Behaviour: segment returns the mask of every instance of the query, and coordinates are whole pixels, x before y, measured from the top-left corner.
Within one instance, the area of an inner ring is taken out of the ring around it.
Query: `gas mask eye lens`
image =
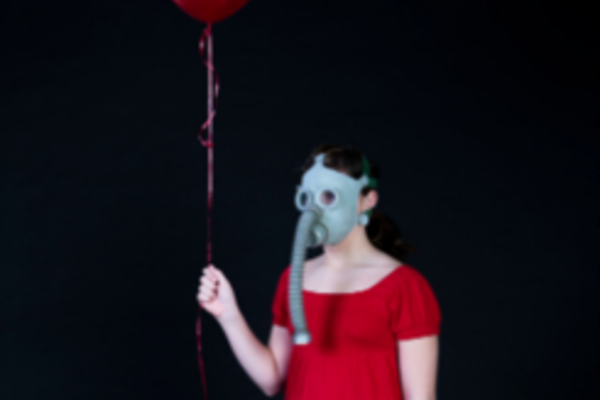
[[[305,207],[309,204],[308,203],[309,198],[307,193],[305,192],[301,192],[299,196],[299,204],[302,206],[300,207]]]
[[[301,189],[296,193],[295,200],[296,206],[300,211],[304,211],[310,207],[312,202],[311,195],[310,191],[306,189]]]
[[[321,193],[320,200],[320,201],[323,205],[328,206],[334,204],[337,198],[335,193],[333,191],[329,190],[325,190]]]

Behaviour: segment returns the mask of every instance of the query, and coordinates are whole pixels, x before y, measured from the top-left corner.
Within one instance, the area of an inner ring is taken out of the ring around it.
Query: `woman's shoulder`
[[[415,296],[428,295],[434,291],[429,281],[425,275],[411,264],[403,263],[388,281],[388,292],[390,292],[393,297]]]

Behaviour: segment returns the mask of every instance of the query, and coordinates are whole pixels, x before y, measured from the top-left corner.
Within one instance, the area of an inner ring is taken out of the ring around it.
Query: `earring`
[[[359,217],[359,221],[358,221],[360,225],[367,226],[369,222],[369,217],[366,212],[363,212]]]

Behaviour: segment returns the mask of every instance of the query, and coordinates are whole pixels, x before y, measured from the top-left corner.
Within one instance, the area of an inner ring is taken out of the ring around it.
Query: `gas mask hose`
[[[307,247],[314,247],[320,244],[324,239],[323,231],[317,222],[320,216],[320,211],[317,207],[304,211],[301,215],[297,224],[292,251],[291,268],[289,287],[289,300],[291,316],[294,330],[293,338],[294,344],[306,344],[311,342],[311,336],[307,329],[302,296],[303,284],[303,270]]]

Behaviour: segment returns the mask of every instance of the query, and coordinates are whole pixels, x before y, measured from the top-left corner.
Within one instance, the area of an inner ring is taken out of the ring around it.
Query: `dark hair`
[[[367,236],[373,245],[380,250],[401,261],[409,254],[416,253],[415,247],[410,244],[403,243],[400,232],[396,224],[388,217],[374,208],[366,229]],[[321,144],[315,148],[299,170],[303,174],[314,165],[314,159],[318,154],[325,153],[324,161],[324,165],[357,179],[361,177],[363,173],[362,153],[354,145],[340,146],[335,146],[328,144]],[[370,164],[370,177],[380,180],[380,167],[368,157],[365,156]],[[361,191],[361,195],[367,195],[373,188],[366,186]]]

